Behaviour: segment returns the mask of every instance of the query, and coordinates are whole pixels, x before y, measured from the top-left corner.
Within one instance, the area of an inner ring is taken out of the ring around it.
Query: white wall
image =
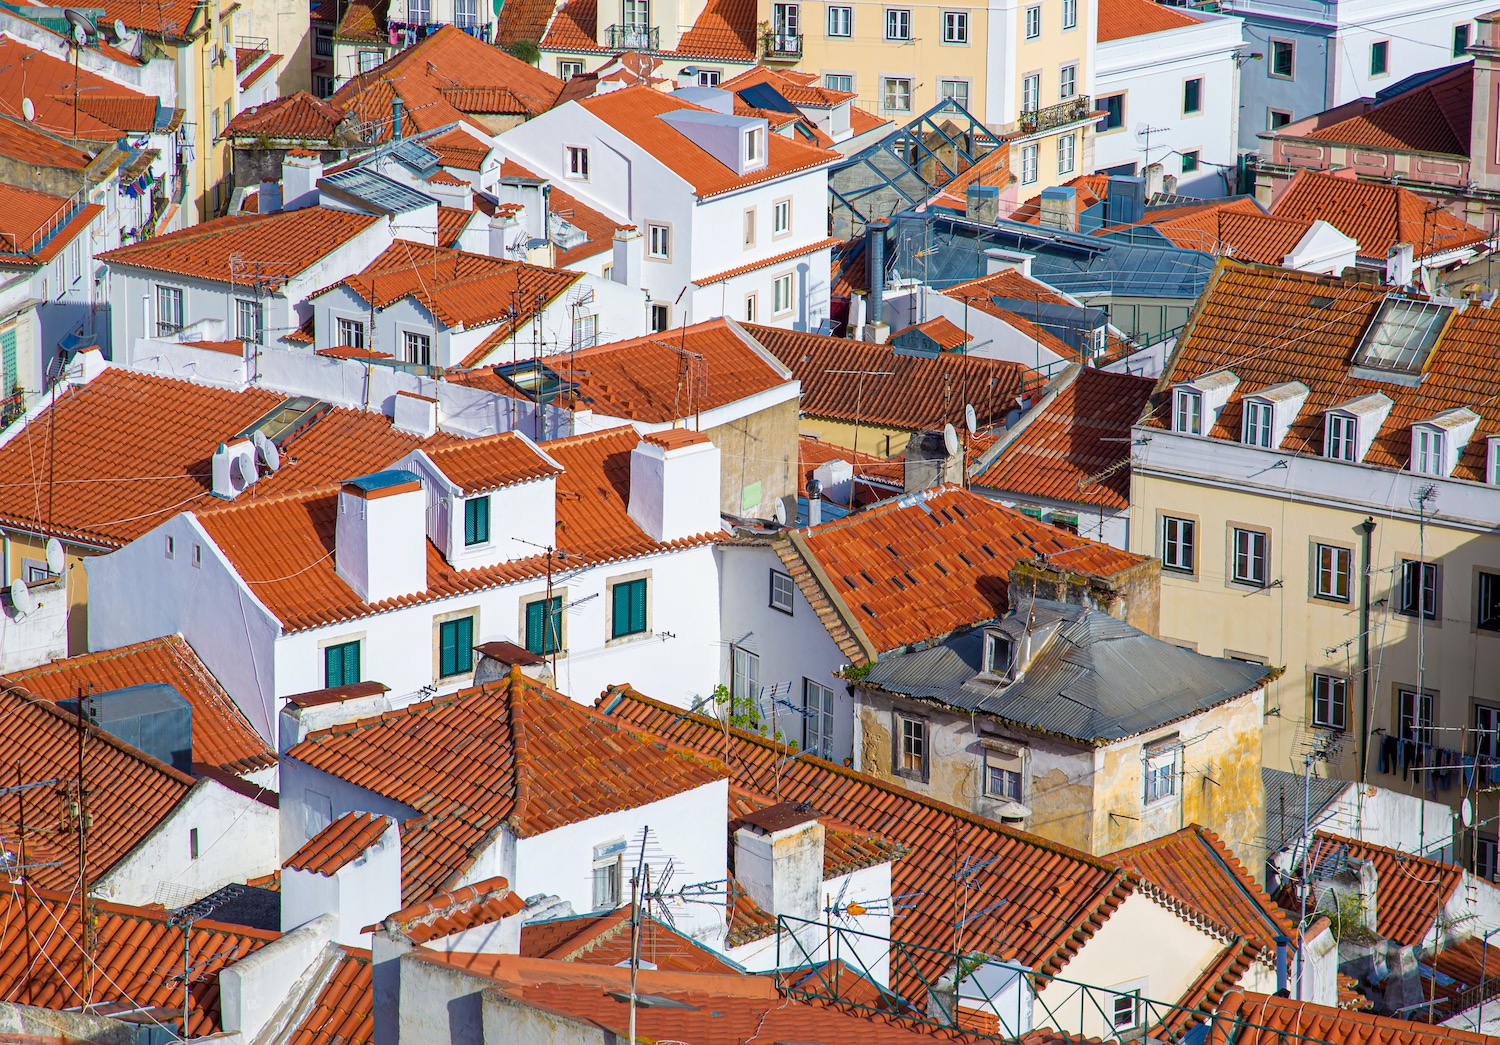
[[[891,933],[891,863],[882,863],[824,880],[819,896],[820,906],[846,906],[856,902],[869,906],[870,912],[861,916],[843,915],[832,918],[833,927],[846,932],[833,938],[834,952],[829,954],[830,937],[821,924],[806,925],[798,933],[799,941],[783,939],[779,946],[776,934],[724,951],[725,955],[751,972],[770,972],[779,966],[786,967],[837,958],[883,987],[890,984],[889,940]]]
[[[226,1032],[242,1034],[245,1040],[254,1041],[256,1035],[276,1013],[291,994],[297,981],[328,950],[335,921],[333,914],[325,914],[271,942],[252,954],[222,969],[219,978],[222,1025]]]
[[[402,907],[402,869],[399,827],[392,822],[380,838],[364,852],[341,867],[331,876],[289,867],[282,868],[281,889],[281,924],[284,931],[296,928],[326,913],[336,916],[332,936],[335,942],[351,946],[370,947],[372,934],[362,932],[363,928],[377,924]]]
[[[165,903],[167,907],[179,906],[184,896],[196,900],[227,884],[271,873],[280,866],[277,842],[278,810],[206,778],[199,780],[172,812],[105,875],[94,888],[100,897],[123,904]],[[191,832],[197,831],[198,858],[191,857]]]
[[[349,811],[363,811],[394,817],[398,824],[418,814],[415,809],[291,758],[283,756],[281,773],[280,830],[282,860],[288,858],[310,838],[329,823]],[[320,813],[311,806],[317,801],[312,793],[327,798],[331,814],[327,822],[322,822]]]

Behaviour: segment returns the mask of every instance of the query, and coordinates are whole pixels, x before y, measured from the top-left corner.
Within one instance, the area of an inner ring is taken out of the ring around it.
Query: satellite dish
[[[255,479],[253,460],[245,456],[236,456],[231,460],[229,472],[231,486],[236,492],[240,492],[249,486]]]
[[[773,515],[775,522],[780,526],[785,526],[787,521],[787,514],[784,502],[779,499],[774,502]]]
[[[37,601],[24,580],[18,578],[11,584],[11,599],[18,616],[23,617],[27,616],[37,608]]]
[[[959,445],[957,435],[953,425],[949,423],[944,426],[943,432],[944,446],[949,457],[956,456],[959,450]]]
[[[114,23],[114,30],[117,40],[123,41],[127,36],[127,29],[122,20],[117,18]]]
[[[1473,806],[1470,798],[1466,797],[1462,801],[1460,811],[1460,817],[1462,824],[1465,828],[1471,827],[1473,822]]]
[[[22,102],[22,111],[24,118],[29,122],[35,121],[36,112],[35,105],[29,97],[25,97]]]
[[[972,404],[966,404],[964,417],[966,427],[969,433],[973,434],[977,432],[977,414]]]
[[[88,39],[88,34],[86,30],[81,27],[74,25],[73,38],[76,45],[81,49],[87,47]]]
[[[64,11],[65,18],[73,28],[73,36],[74,40],[80,48],[87,46],[89,37],[96,35],[98,30],[96,25],[89,17],[78,10],[69,8]]]
[[[280,457],[279,448],[262,432],[256,432],[252,438],[260,461],[264,464],[268,471],[273,473],[279,470],[280,464]]]
[[[46,542],[46,562],[49,573],[56,575],[62,574],[65,566],[64,552],[61,543],[57,538],[53,537]]]

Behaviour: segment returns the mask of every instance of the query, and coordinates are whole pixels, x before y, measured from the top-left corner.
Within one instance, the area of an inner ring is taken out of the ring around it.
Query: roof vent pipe
[[[885,238],[889,223],[884,219],[871,220],[867,228],[866,256],[869,309],[868,322],[875,324],[884,323],[883,301],[885,270]]]
[[[393,97],[392,102],[392,141],[400,141],[402,138],[402,122],[403,102],[401,98],[397,97]]]

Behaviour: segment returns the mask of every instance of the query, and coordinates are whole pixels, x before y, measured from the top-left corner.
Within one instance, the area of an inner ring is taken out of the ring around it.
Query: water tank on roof
[[[106,732],[169,765],[184,772],[190,772],[192,760],[191,737],[192,707],[171,684],[163,683],[145,683],[92,695],[91,703],[92,721]],[[79,702],[75,700],[64,700],[59,705],[76,714]]]

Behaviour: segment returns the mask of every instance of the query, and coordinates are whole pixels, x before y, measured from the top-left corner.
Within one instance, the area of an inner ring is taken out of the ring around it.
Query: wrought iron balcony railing
[[[762,38],[764,56],[771,59],[799,59],[802,54],[803,37],[799,32],[773,31],[765,34]]]
[[[606,31],[609,49],[621,51],[628,50],[651,52],[659,50],[659,28],[627,25],[610,25]]]
[[[1038,133],[1085,120],[1091,112],[1090,98],[1086,95],[1080,95],[1057,104],[1036,110],[1022,111],[1019,121],[1020,129],[1023,134]]]

